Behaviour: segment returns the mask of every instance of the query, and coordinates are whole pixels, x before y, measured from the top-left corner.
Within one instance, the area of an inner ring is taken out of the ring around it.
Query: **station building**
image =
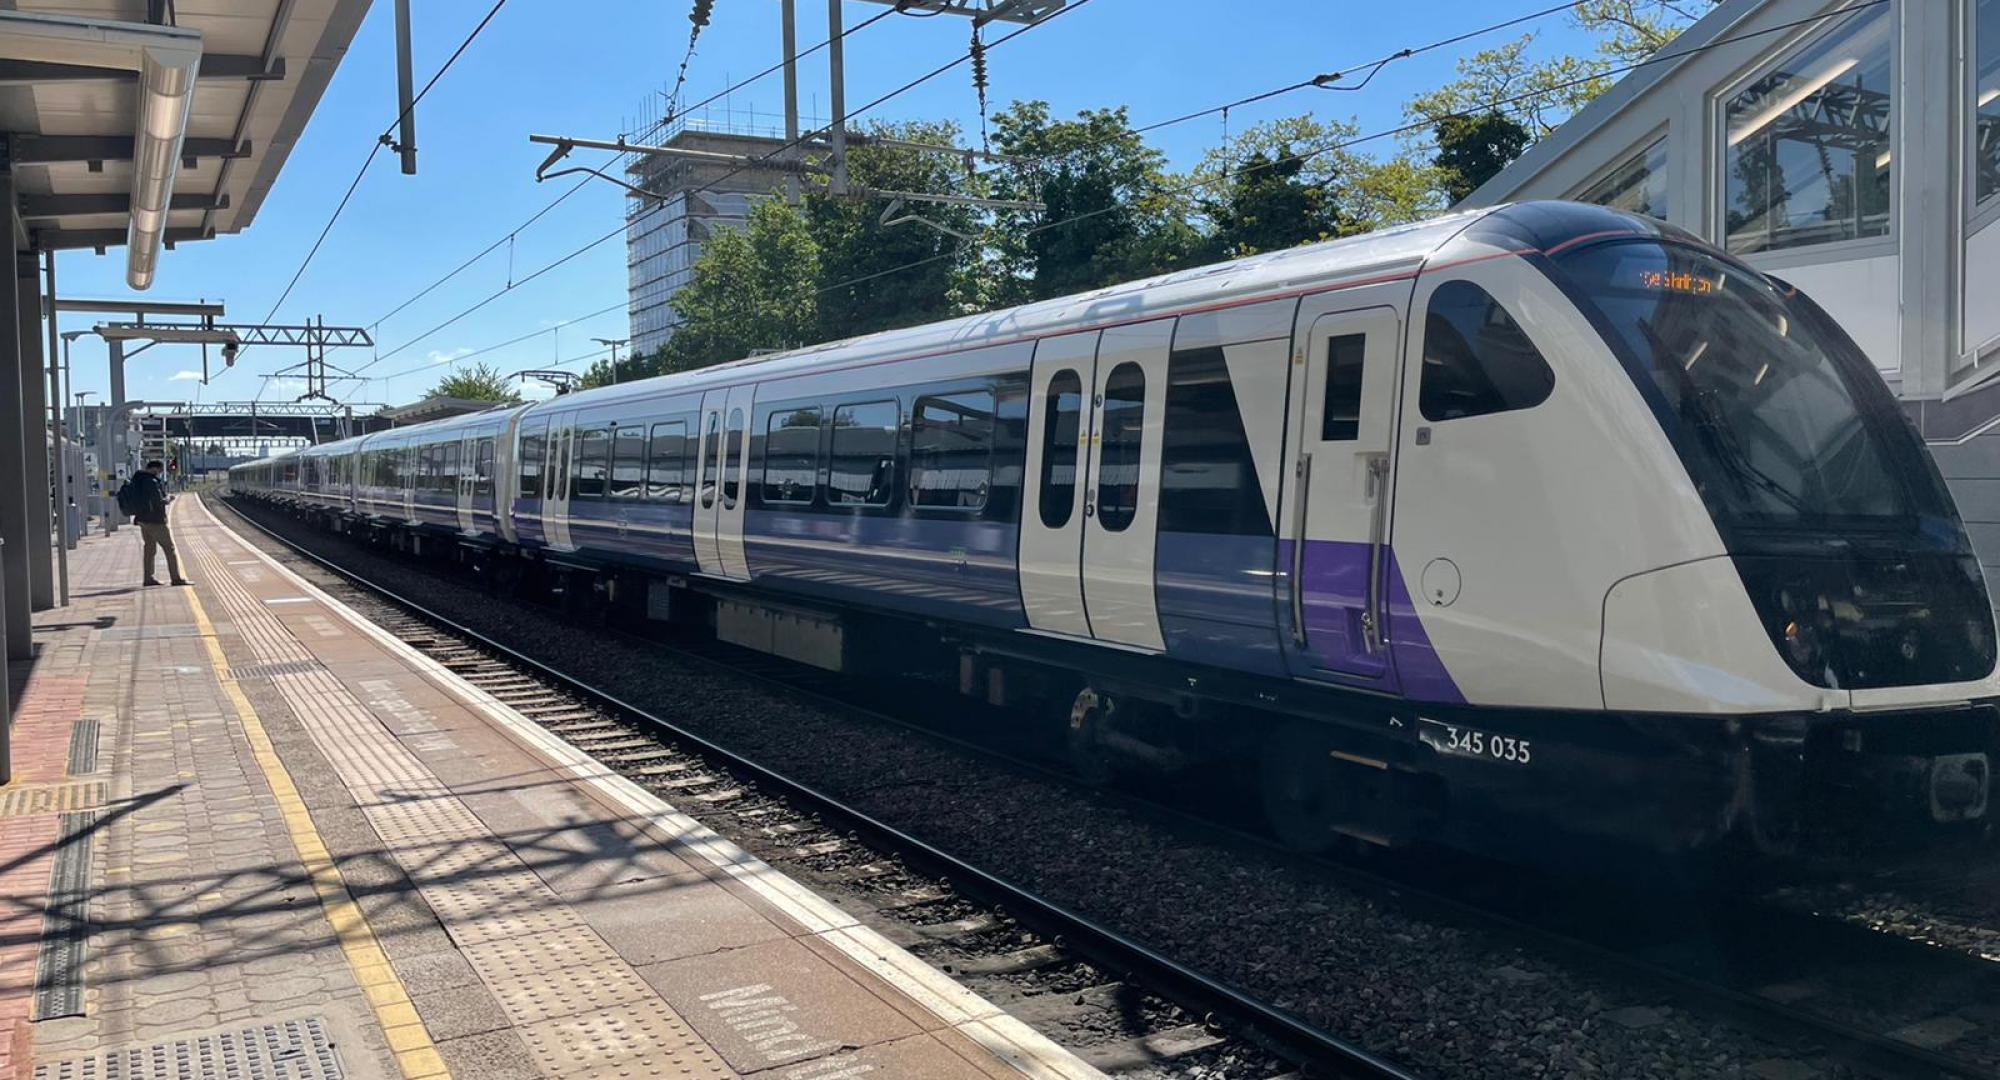
[[[2000,0],[1725,0],[1647,64],[1636,69],[1469,197],[1466,207],[1549,197],[1612,205],[1667,220],[1804,289],[1836,317],[1873,360],[1930,443],[1966,517],[1991,589],[2000,578]]]

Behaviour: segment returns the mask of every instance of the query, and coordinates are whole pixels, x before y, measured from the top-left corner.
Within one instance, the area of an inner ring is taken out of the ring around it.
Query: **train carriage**
[[[1594,206],[1523,203],[1017,308],[593,391],[323,448],[352,459],[353,515],[488,544],[645,614],[700,619],[725,638],[832,667],[859,667],[895,641],[899,661],[952,663],[966,691],[1059,715],[1081,759],[1188,763],[1219,747],[1258,753],[1275,825],[1307,847],[1341,834],[1388,843],[1419,836],[1534,858],[1553,832],[1675,852],[1736,842],[1767,853],[1909,835],[1983,836],[1996,729],[1993,613],[1964,529],[1931,461],[1867,359],[1810,299],[1667,226]],[[238,489],[271,495],[295,483],[256,463],[231,474]]]

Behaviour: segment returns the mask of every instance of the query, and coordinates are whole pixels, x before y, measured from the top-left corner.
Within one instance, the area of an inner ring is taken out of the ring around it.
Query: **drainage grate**
[[[236,678],[255,677],[266,677],[305,674],[325,670],[325,666],[322,662],[312,659],[266,663],[239,668],[232,667],[231,672]]]
[[[345,1075],[321,1018],[312,1017],[112,1051],[36,1066],[33,1080],[343,1080]]]
[[[62,815],[59,839],[50,879],[49,904],[46,910],[37,968],[35,1014],[37,1021],[83,1014],[82,978],[88,931],[91,843],[98,814],[88,811]]]
[[[96,771],[97,766],[99,731],[100,726],[97,717],[79,718],[72,727],[67,769],[68,773],[73,776],[87,775]]]
[[[0,818],[29,816],[89,809],[98,806],[104,799],[103,783],[99,780],[64,784],[11,787],[0,792]]]

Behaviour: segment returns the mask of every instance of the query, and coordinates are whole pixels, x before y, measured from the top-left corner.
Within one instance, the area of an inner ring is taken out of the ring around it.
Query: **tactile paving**
[[[80,776],[95,772],[97,768],[100,721],[94,717],[82,717],[73,722],[66,769],[71,776]]]
[[[89,895],[92,840],[97,819],[95,811],[63,814],[58,845],[52,868],[41,943],[38,951],[34,1016],[39,1020],[79,1015],[83,1012],[85,951],[89,933]]]
[[[319,660],[293,660],[259,664],[244,668],[232,668],[232,672],[237,678],[254,677],[267,677],[280,675],[301,674],[325,669]]]
[[[33,1080],[341,1080],[346,1075],[321,1019],[312,1017],[98,1053],[90,1056],[37,1065]]]
[[[599,1076],[613,1072],[633,1076],[728,1080],[737,1076],[703,1041],[668,1010],[648,1003],[623,1005],[523,1026],[516,1030],[545,1076]]]
[[[12,787],[0,794],[0,818],[27,816],[67,812],[95,808],[104,801],[104,785],[100,780],[65,784]]]

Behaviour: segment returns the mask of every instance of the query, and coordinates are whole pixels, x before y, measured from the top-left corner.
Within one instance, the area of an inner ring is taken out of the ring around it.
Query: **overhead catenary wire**
[[[497,0],[491,8],[411,101],[384,130],[376,141],[323,228],[287,284],[262,321],[268,323],[289,296],[315,257],[344,211],[375,158],[408,114],[437,84],[480,35],[504,6],[507,0]]]
[[[620,222],[617,228],[593,240],[571,252],[544,266],[535,272],[516,282],[507,288],[502,288],[501,292],[496,292],[477,302],[465,310],[438,324],[416,336],[394,348],[372,360],[360,368],[356,368],[356,370],[366,370],[368,367],[388,359],[412,347],[440,331],[465,318],[474,312],[476,312],[485,306],[504,296],[519,286],[537,278],[566,263],[596,247],[607,242],[616,236],[623,234],[626,229],[624,222]],[[954,59],[931,70],[907,82],[885,94],[859,107],[849,111],[846,117],[849,121],[855,116],[859,116],[865,112],[869,112],[875,108],[890,101],[917,88],[939,76],[954,69],[970,60],[970,54],[961,54]],[[716,180],[710,180],[710,186],[719,186],[734,176],[737,176],[759,164],[765,164],[774,160],[781,154],[785,154],[801,146],[823,134],[832,130],[832,126],[824,126],[824,128],[819,128],[813,132],[809,132],[789,142],[766,155],[736,167],[729,172],[725,172]],[[1077,0],[1049,17],[1039,22],[1031,22],[1020,28],[995,40],[985,47],[990,50],[1017,38],[1039,26],[1045,26],[1067,14],[1089,5],[1092,0]],[[884,14],[896,14],[896,8],[888,8]],[[861,25],[866,27],[866,24]]]
[[[1703,52],[1828,21],[1885,4],[1890,0],[1860,0],[1852,5],[1676,50],[1666,49],[1640,60],[1520,93],[1481,102],[1467,108],[1360,135],[1344,138],[1256,164],[1236,167],[1235,173],[1218,172],[1203,176],[1191,176],[1175,187],[1180,190],[1196,190],[1251,172],[1268,169],[1427,128],[1443,118],[1471,118],[1515,104],[1554,94],[1599,79],[1616,77],[1644,67],[1675,61]],[[851,287],[960,256],[961,250],[955,249],[817,288],[816,295]],[[1060,228],[1107,213],[1119,207],[1109,206],[1036,225],[1027,231],[1031,234]],[[1221,111],[1221,105],[1150,127],[1194,119]],[[624,305],[624,301],[568,321],[564,325],[600,315]],[[1503,26],[1574,6],[1567,4],[1496,25]],[[548,331],[544,329],[482,350],[490,351]],[[1470,31],[1447,40],[1460,42],[1483,31]],[[1285,90],[1254,95],[1250,100],[1260,100]]]
[[[1218,105],[1145,125],[1130,132],[1140,134],[1199,119],[1314,86],[1329,85],[1343,77],[1342,72],[1367,71],[1368,75],[1359,84],[1338,88],[1347,91],[1363,90],[1381,68],[1394,61],[1415,56],[1577,8],[1589,0],[1568,0],[1417,46],[1400,49],[1372,60],[1273,89],[1262,91]],[[871,109],[897,95],[908,91],[962,63],[974,62],[976,71],[985,65],[984,51],[1041,24],[1030,24],[923,76],[851,112],[849,118]],[[814,295],[822,295],[958,256],[958,250],[941,253],[913,262],[818,288]],[[380,354],[356,370],[362,371],[469,316],[502,296],[514,286],[489,296],[387,353]],[[513,284],[518,285],[610,240],[625,229],[621,227],[597,238],[554,263]],[[805,135],[772,153],[774,157],[816,138],[827,130],[823,128]],[[843,37],[898,12],[893,7],[845,31]],[[524,340],[548,331],[537,331],[459,358],[463,359]],[[781,62],[735,85],[740,86],[766,76],[783,67]],[[1085,146],[1022,160],[1041,160],[1090,148]],[[622,302],[570,321],[601,315],[620,306]],[[699,108],[730,92],[726,89],[689,109]],[[427,365],[383,378],[392,378],[428,370]],[[725,180],[757,164],[753,162],[724,175]],[[830,39],[799,55],[808,55],[830,43]],[[588,175],[578,183],[588,183]]]
[[[591,180],[587,174],[546,206],[477,253],[370,323],[371,328],[379,329],[381,325],[511,241],[520,233],[575,194]],[[678,115],[685,116],[783,69],[787,62],[781,61],[727,86],[699,102],[680,109]],[[898,8],[889,8],[844,30],[839,36],[844,39],[896,14],[912,15]],[[635,141],[643,141],[668,125],[673,117],[665,116],[634,136]],[[802,59],[827,48],[833,39],[829,38],[800,51],[795,58]],[[386,357],[380,354],[357,370],[365,370]],[[586,246],[594,247],[608,240],[606,235]],[[513,281],[510,276],[510,289],[528,279]]]

